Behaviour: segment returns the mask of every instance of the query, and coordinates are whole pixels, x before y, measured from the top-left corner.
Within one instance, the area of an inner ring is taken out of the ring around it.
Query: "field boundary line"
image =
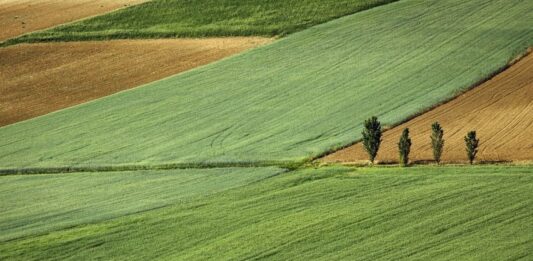
[[[297,169],[307,163],[307,161],[258,161],[254,162],[214,162],[192,163],[176,163],[145,165],[137,165],[133,164],[117,165],[85,166],[71,166],[49,167],[10,168],[0,169],[0,176],[19,175],[42,174],[58,174],[71,173],[94,172],[119,172],[151,170],[167,170],[190,169],[205,169],[228,168],[252,168],[275,167],[287,170],[292,170]]]

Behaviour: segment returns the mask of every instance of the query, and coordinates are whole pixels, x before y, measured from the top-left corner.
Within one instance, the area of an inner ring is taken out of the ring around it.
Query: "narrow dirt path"
[[[516,64],[492,79],[451,101],[384,133],[382,146],[378,154],[377,160],[383,162],[397,162],[398,155],[397,142],[404,128],[410,128],[412,139],[411,159],[415,161],[432,160],[432,154],[430,144],[430,127],[433,122],[439,121],[445,130],[445,149],[443,155],[443,160],[449,162],[466,162],[465,146],[463,138],[469,130],[476,130],[481,141],[478,159],[482,161],[533,161],[533,54],[529,54]],[[322,158],[323,162],[363,162],[368,158],[361,144],[359,143]]]
[[[0,41],[4,40],[30,32],[47,28],[87,17],[105,13],[110,11],[147,1],[145,0],[0,0]]]
[[[203,65],[256,46],[270,42],[273,39],[250,37],[231,38],[154,40],[130,40],[95,42],[46,43],[34,44],[24,44],[0,48],[0,119],[0,126],[31,118],[108,95],[160,79],[199,66]]]

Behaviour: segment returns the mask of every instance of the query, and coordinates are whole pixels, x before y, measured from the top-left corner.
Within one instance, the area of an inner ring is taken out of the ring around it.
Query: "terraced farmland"
[[[4,80],[0,85],[0,126],[28,119],[108,95],[170,76],[223,58],[253,47],[270,42],[273,39],[253,37],[231,37],[226,38],[194,39],[150,40],[86,42],[23,44],[0,48],[0,77]]]
[[[252,35],[267,36],[283,35],[301,30],[317,24],[396,0],[288,0],[284,1],[270,0],[201,0],[187,1],[165,0],[154,0],[146,3],[106,15],[32,34],[10,42],[63,41],[96,40],[107,39],[142,38],[195,37],[248,36]]]
[[[414,161],[428,161],[433,159],[430,143],[431,124],[438,120],[445,130],[445,148],[442,160],[449,162],[467,162],[463,138],[469,130],[476,130],[481,141],[478,156],[479,161],[497,162],[502,161],[533,161],[533,55],[530,54],[515,65],[487,82],[452,101],[396,127],[385,133],[382,145],[378,154],[377,160],[383,162],[398,162],[398,151],[397,142],[404,128],[409,128],[413,143],[412,152],[410,158]],[[368,157],[361,143],[352,146],[324,157],[323,162],[366,162]]]
[[[37,30],[43,29],[65,23],[125,7],[143,2],[146,0],[50,0],[2,0],[0,3],[0,42],[4,40]]]
[[[386,124],[393,124],[451,97],[474,84],[505,65],[532,44],[533,32],[531,20],[533,3],[526,1],[401,1],[329,22],[289,36],[274,43],[225,60],[138,88],[79,106],[0,129],[0,166],[5,168],[91,165],[228,162],[299,160],[319,155],[335,147],[348,144],[359,138],[360,123],[371,115],[377,115]]]
[[[389,168],[332,168],[310,169],[273,176],[276,170],[244,170],[237,173],[225,171],[221,178],[213,171],[178,172],[77,174],[1,177],[0,194],[3,199],[17,198],[17,202],[1,200],[2,211],[9,204],[11,211],[0,216],[4,228],[24,224],[31,226],[22,237],[3,234],[0,246],[0,259],[133,259],[203,260],[207,259],[242,260],[246,259],[301,260],[319,259],[326,260],[348,259],[353,260],[486,260],[529,259],[532,254],[533,167],[485,166],[481,167],[418,167],[405,169]],[[119,213],[130,201],[136,205],[165,206],[158,209],[133,213]],[[101,208],[103,214],[113,212],[112,218],[89,221],[83,213]],[[47,222],[36,222],[33,214],[47,208],[54,217]],[[76,226],[57,228],[65,220],[83,221]],[[79,211],[74,206],[86,202]],[[216,184],[222,180],[227,184]]]

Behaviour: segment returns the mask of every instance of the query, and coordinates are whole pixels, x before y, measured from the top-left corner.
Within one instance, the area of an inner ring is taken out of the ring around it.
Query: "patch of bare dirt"
[[[147,1],[145,0],[0,0],[0,42],[26,33],[51,27],[61,24],[104,13],[117,9]]]
[[[273,39],[252,37],[237,37],[232,38],[153,40],[126,40],[94,42],[43,43],[15,45],[0,49],[0,126],[31,118],[108,95],[160,79],[195,67],[200,66],[256,46],[270,42]]]
[[[431,124],[436,121],[440,122],[444,129],[445,147],[443,154],[443,161],[452,162],[466,162],[466,155],[463,137],[471,130],[476,130],[480,140],[480,150],[478,154],[478,161],[512,161],[516,162],[533,160],[533,54],[531,54],[492,79],[451,101],[384,133],[382,146],[378,154],[377,160],[383,162],[398,162],[398,150],[397,143],[404,128],[409,127],[413,144],[411,150],[411,159],[415,161],[424,161],[433,159],[430,143]],[[369,158],[360,143],[352,146],[322,158],[322,162],[342,162],[361,163]]]

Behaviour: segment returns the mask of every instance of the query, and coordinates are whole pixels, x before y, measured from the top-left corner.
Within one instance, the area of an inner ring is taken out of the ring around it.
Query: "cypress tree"
[[[381,143],[382,131],[381,123],[378,121],[377,117],[373,116],[364,122],[364,129],[362,133],[363,139],[363,144],[365,149],[369,156],[371,162],[374,163],[375,159]]]
[[[402,133],[402,134],[398,143],[399,155],[399,162],[401,166],[407,166],[409,162],[409,156],[410,150],[411,144],[412,146],[411,140],[409,137],[409,129],[405,128]]]
[[[432,124],[432,126],[431,143],[433,152],[434,160],[438,163],[440,163],[444,145],[444,141],[443,136],[444,132],[442,128],[438,122],[436,122]]]
[[[478,151],[479,139],[476,138],[476,133],[475,131],[471,131],[467,133],[468,134],[464,137],[466,148],[467,156],[470,164],[472,164],[475,158]]]

